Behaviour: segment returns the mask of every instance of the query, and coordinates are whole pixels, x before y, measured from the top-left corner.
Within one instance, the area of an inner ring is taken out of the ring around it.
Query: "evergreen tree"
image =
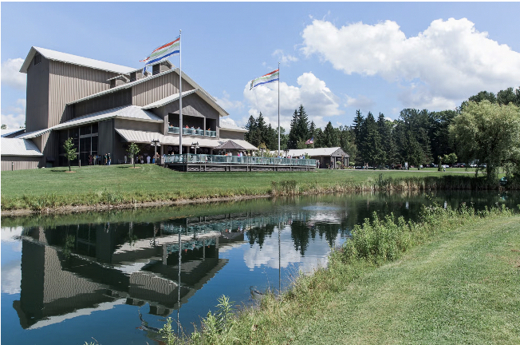
[[[323,132],[323,147],[335,147],[339,146],[339,142],[336,131],[334,129],[330,121],[329,121],[325,128]]]
[[[381,138],[379,134],[378,127],[374,117],[370,111],[367,116],[362,134],[365,138],[363,155],[365,160],[368,164],[373,166],[380,165],[384,160],[384,153],[381,142]]]
[[[365,120],[360,110],[356,110],[356,116],[354,119],[354,123],[353,127],[354,127],[355,142],[357,149],[357,154],[355,160],[356,165],[364,165],[365,161],[364,155],[365,147],[364,142],[365,144],[366,139],[364,131],[365,124]]]

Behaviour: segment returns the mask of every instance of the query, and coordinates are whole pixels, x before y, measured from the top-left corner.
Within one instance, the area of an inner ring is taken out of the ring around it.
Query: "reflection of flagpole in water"
[[[182,253],[181,242],[181,232],[179,228],[178,242],[179,254],[178,260],[179,258],[178,265],[178,303],[177,320],[177,334],[180,335],[180,310],[181,290],[181,262],[182,256],[181,258]]]
[[[281,229],[280,221],[278,224],[278,242],[279,260],[279,294],[281,294],[281,241],[280,243],[281,235],[280,237]]]

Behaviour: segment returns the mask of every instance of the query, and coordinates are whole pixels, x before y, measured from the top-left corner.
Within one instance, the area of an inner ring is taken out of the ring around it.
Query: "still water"
[[[253,304],[257,295],[269,289],[276,291],[286,289],[298,274],[311,272],[317,267],[326,265],[331,248],[338,247],[347,240],[350,230],[375,212],[382,216],[390,213],[410,219],[416,219],[422,206],[436,202],[456,207],[462,202],[473,203],[476,208],[499,204],[514,208],[520,203],[520,194],[479,193],[460,192],[431,195],[393,195],[379,194],[314,196],[272,200],[266,199],[204,205],[56,216],[17,218],[2,218],[1,239],[1,344],[82,344],[93,341],[102,344],[159,344],[156,328],[161,328],[167,317],[173,317],[175,330],[178,319],[182,331],[189,333],[210,310],[214,312],[218,297],[225,295],[238,304]]]

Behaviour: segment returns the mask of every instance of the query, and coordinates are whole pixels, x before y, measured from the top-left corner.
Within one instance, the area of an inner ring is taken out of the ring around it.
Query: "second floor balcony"
[[[185,135],[201,136],[212,137],[216,137],[216,131],[199,129],[193,128],[182,128],[182,134]],[[180,132],[180,128],[179,127],[169,126],[168,129],[168,133],[177,134],[181,133]]]

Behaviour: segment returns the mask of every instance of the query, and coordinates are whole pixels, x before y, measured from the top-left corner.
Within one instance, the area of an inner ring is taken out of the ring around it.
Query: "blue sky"
[[[334,126],[352,124],[356,109],[396,119],[404,107],[434,110],[453,109],[470,96],[482,90],[494,92],[510,87],[520,87],[520,43],[518,39],[520,3],[207,3],[5,3],[1,4],[2,122],[12,129],[24,124],[25,102],[25,75],[17,72],[32,45],[136,68],[143,65],[138,61],[147,56],[154,48],[175,38],[182,28],[182,70],[216,98],[230,114],[228,122],[243,126],[250,114],[257,115],[260,110],[274,126],[277,121],[277,83],[249,91],[247,85],[250,80],[276,69],[280,61],[281,124],[287,128],[294,109],[303,103],[311,120],[323,127],[330,120]],[[176,56],[169,60],[177,66],[180,59]]]

